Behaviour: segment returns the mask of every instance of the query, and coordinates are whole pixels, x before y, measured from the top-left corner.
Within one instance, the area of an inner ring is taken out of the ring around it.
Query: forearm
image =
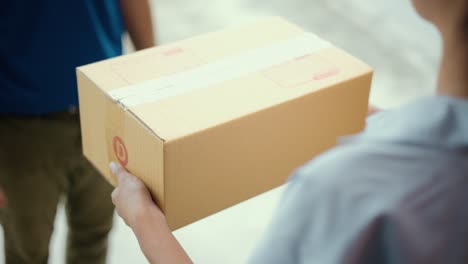
[[[368,111],[367,116],[370,116],[381,111],[381,109],[373,105],[369,104],[368,107]]]
[[[140,218],[138,224],[134,225],[133,231],[136,235],[142,250],[149,262],[153,264],[158,263],[164,264],[171,263],[183,264],[192,262],[182,247],[175,238],[167,225],[164,217],[160,212],[152,210],[148,210],[148,212],[144,217]]]
[[[143,49],[151,47],[155,45],[155,38],[153,26],[152,21],[151,8],[149,0],[120,0],[120,3],[125,26],[133,43],[136,50]]]

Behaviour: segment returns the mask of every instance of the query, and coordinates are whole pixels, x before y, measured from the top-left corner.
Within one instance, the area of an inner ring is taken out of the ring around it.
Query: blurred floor
[[[259,16],[278,15],[285,17],[350,52],[374,67],[375,73],[370,102],[382,107],[395,107],[413,98],[433,91],[441,45],[435,30],[416,16],[410,5],[410,0],[377,0],[373,1],[361,0],[338,0],[334,1],[318,0],[222,0],[218,1],[198,0],[158,0],[155,4],[155,11],[159,42],[165,43],[252,20]],[[275,191],[266,194],[255,200],[246,202],[233,208],[177,231],[176,235],[197,263],[242,263],[260,236],[282,191]],[[146,263],[131,230],[117,217],[111,238],[111,243],[109,263]],[[51,258],[50,263],[59,264],[63,263],[66,228],[63,210],[60,208],[56,222],[56,229],[51,246]]]

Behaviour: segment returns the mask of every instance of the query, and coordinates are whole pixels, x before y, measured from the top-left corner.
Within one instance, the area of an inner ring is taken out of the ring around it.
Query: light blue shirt
[[[442,96],[433,96],[419,99],[397,110],[381,112],[369,118],[367,128],[363,133],[346,139],[346,142],[309,162],[294,173],[281,201],[275,217],[266,234],[250,262],[255,264],[338,263],[358,264],[369,263],[403,264],[408,263],[468,263],[468,100]]]

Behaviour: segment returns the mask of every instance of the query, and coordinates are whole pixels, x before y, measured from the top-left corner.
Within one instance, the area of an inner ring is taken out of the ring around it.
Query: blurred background
[[[344,49],[372,66],[375,71],[370,101],[377,106],[386,108],[401,105],[413,98],[433,93],[441,44],[435,29],[417,16],[411,5],[410,0],[335,0],[331,1],[323,0],[223,0],[216,1],[202,0],[158,0],[153,3],[153,12],[157,33],[158,43],[162,44],[254,20],[261,16],[277,15],[282,16]],[[176,236],[196,263],[243,263],[260,237],[271,216],[283,189],[279,188],[214,215],[175,232]],[[111,236],[109,263],[146,263],[131,230],[116,216],[114,229]],[[63,208],[59,208],[54,235],[52,239],[50,264],[63,264],[66,230],[65,218]],[[133,50],[125,38],[127,52]]]
[[[353,54],[372,66],[375,71],[371,97],[371,102],[384,107],[393,107],[406,102],[416,96],[431,93],[434,89],[441,45],[436,30],[417,15],[413,9],[410,0],[345,0],[245,0],[222,0],[218,1],[196,0],[160,0],[155,2],[155,11],[160,43],[164,43],[250,21],[262,16],[277,15],[282,16]]]

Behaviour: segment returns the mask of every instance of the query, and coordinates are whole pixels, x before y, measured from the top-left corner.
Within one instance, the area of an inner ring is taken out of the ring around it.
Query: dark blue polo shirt
[[[123,30],[123,24],[118,0],[0,0],[0,114],[12,113],[19,114],[41,114],[66,110],[78,104],[75,67],[118,55],[122,53],[121,37]]]

